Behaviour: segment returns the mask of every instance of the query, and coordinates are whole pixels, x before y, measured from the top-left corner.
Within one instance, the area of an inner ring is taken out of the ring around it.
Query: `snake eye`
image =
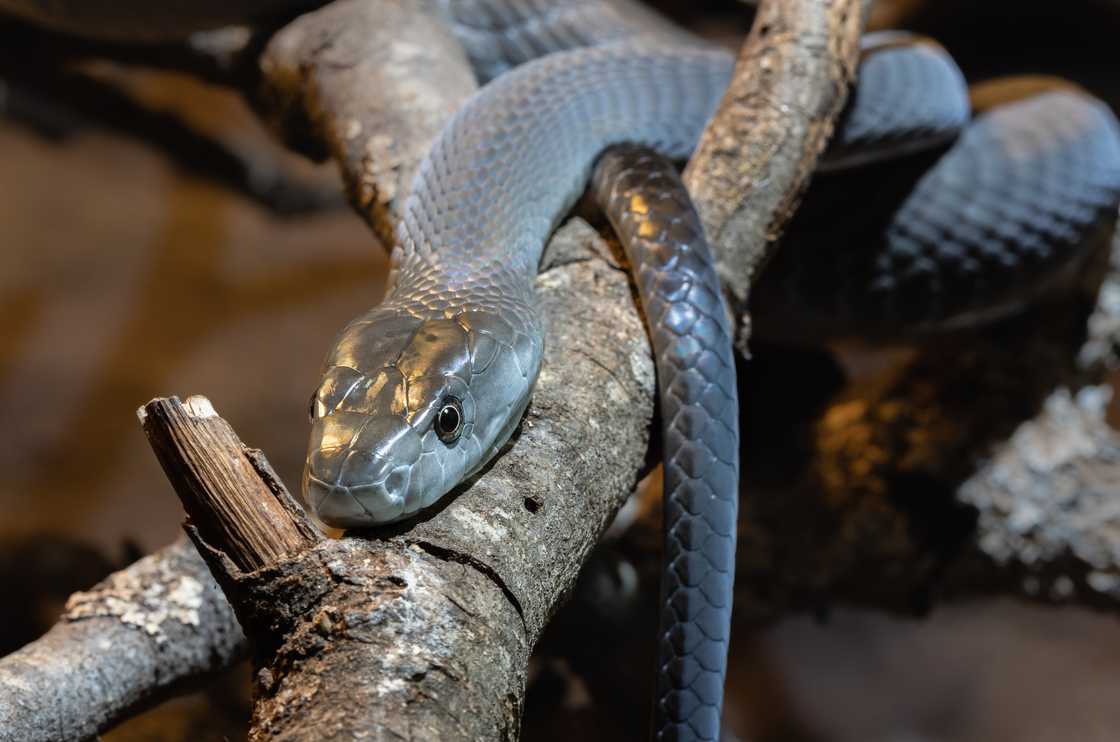
[[[454,397],[448,396],[442,402],[435,420],[435,430],[440,440],[449,445],[455,443],[461,435],[463,427],[463,413],[460,401]]]

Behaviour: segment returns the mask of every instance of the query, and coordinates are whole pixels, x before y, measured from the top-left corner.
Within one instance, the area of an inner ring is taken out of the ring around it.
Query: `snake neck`
[[[525,249],[483,256],[477,254],[460,261],[432,260],[430,249],[420,250],[406,241],[394,252],[390,286],[383,305],[396,307],[419,319],[451,318],[466,312],[477,312],[518,319],[528,331],[538,331],[540,325],[537,304],[531,282],[537,271],[536,261],[529,261],[533,251]]]
[[[440,304],[435,294],[442,290],[446,297],[480,299],[500,309],[506,297],[518,308],[532,307],[531,286],[547,236],[584,189],[596,156],[607,146],[622,141],[642,142],[672,157],[685,156],[692,149],[730,77],[734,59],[725,53],[699,49],[657,48],[643,44],[622,44],[555,54],[520,67],[488,85],[454,116],[417,172],[405,207],[394,262],[393,301],[417,300],[426,306]]]

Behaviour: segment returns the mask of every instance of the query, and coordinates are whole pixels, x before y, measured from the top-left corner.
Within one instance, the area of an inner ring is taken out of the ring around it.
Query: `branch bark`
[[[180,692],[210,673],[226,668],[244,654],[244,637],[232,610],[193,546],[184,538],[116,573],[88,591],[72,594],[58,623],[45,636],[0,660],[0,740],[7,742],[40,742],[89,739],[154,703]]]
[[[721,278],[740,317],[740,347],[745,353],[750,320],[745,314],[750,289],[758,272],[798,204],[818,158],[826,146],[856,73],[860,40],[870,3],[866,0],[841,0],[830,4],[812,0],[788,0],[784,2],[761,2],[750,34],[740,53],[732,82],[684,172],[684,182],[689,189],[720,264]]]
[[[1108,494],[1120,478],[1120,442],[1105,422],[1104,373],[1114,366],[1120,321],[1114,276],[1105,285],[1078,364],[1072,362],[1085,329],[1085,304],[1065,301],[972,337],[909,353],[884,373],[841,390],[835,366],[767,359],[776,381],[755,363],[743,394],[757,434],[750,434],[740,564],[741,607],[769,617],[797,607],[819,609],[844,601],[914,612],[941,596],[998,592],[1116,609],[1120,556]],[[260,657],[255,735],[329,736],[361,723],[383,735],[515,737],[528,653],[641,464],[652,401],[652,368],[622,274],[602,257],[604,248],[577,222],[553,242],[554,266],[540,278],[550,324],[549,359],[522,436],[492,469],[432,518],[377,541],[352,538],[321,543],[228,582],[254,598],[249,631],[278,639]],[[754,275],[792,207],[838,113],[855,60],[862,4],[799,1],[764,3],[727,100],[687,172],[742,312]],[[439,123],[470,90],[458,51],[438,64],[398,49],[388,61],[364,37],[391,24],[357,0],[344,0],[296,22],[266,52],[264,83],[280,92],[279,123],[306,149],[330,153],[340,161],[353,193],[380,234],[389,234],[397,196]],[[385,106],[365,75],[382,64],[400,71],[384,84],[401,84],[421,123]],[[422,32],[425,20],[401,14],[396,37],[420,33],[428,50],[441,46]],[[377,136],[385,128],[389,160],[379,159]],[[292,608],[271,625],[263,619],[284,605]],[[459,70],[416,88],[417,80]],[[653,571],[655,549],[641,549]],[[740,342],[750,329],[744,314]]]
[[[295,20],[272,38],[260,59],[262,83],[257,98],[264,115],[290,146],[315,158],[330,156],[338,162],[352,202],[386,245],[393,244],[397,213],[407,193],[414,171],[445,122],[478,87],[461,46],[442,22],[425,11],[425,0],[378,2],[367,0],[339,0]]]
[[[190,397],[183,404],[177,399],[155,399],[139,409],[138,416],[155,454],[183,504],[188,516],[187,529],[194,539],[221,545],[222,550],[239,571],[251,572],[280,561],[323,540],[324,536],[304,515],[302,509],[289,494],[260,452],[244,446],[226,421],[219,417],[205,397]]]

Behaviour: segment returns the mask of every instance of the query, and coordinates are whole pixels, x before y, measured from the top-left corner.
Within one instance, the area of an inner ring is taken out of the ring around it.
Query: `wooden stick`
[[[219,417],[206,397],[192,396],[183,404],[177,397],[154,399],[138,410],[138,416],[154,452],[183,504],[190,520],[206,542],[219,546],[242,571],[252,571],[277,562],[322,540],[323,536],[307,518],[300,506],[293,500],[260,453],[244,446],[226,421]]]

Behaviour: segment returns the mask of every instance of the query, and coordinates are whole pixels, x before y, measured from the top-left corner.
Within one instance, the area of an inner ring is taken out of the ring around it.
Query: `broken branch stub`
[[[180,498],[193,526],[205,542],[218,546],[239,569],[249,571],[272,564],[321,540],[323,536],[307,518],[260,454],[244,446],[226,421],[219,417],[206,397],[194,396],[181,403],[176,397],[153,399],[137,412],[144,430],[161,465]]]

